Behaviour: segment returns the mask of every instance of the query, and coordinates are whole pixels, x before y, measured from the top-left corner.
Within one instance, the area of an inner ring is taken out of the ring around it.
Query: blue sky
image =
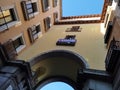
[[[46,85],[41,89],[39,90],[74,90],[72,87],[65,83],[61,82],[53,82],[51,83],[50,83]]]
[[[61,0],[63,1],[62,4],[62,10],[63,16],[75,16],[84,15],[97,14],[101,14],[104,2],[104,0]],[[56,83],[51,83],[45,86],[41,89],[39,90],[73,90],[73,88],[72,88],[66,84],[61,82],[54,82]]]
[[[104,2],[104,0],[62,0],[62,9],[63,13],[62,11],[63,16],[75,16],[84,15],[97,14],[101,14]]]

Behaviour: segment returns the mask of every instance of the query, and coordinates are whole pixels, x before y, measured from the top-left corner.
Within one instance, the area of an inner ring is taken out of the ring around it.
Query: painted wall
[[[54,0],[49,0],[50,8],[47,12],[42,12],[42,6],[41,1],[43,0],[37,0],[38,9],[39,13],[37,15],[36,14],[34,18],[29,20],[30,21],[25,21],[23,15],[22,9],[21,6],[21,1],[23,0],[0,0],[0,6],[3,8],[5,8],[12,5],[15,6],[19,19],[19,22],[14,26],[13,26],[7,30],[6,30],[2,32],[0,32],[0,43],[3,43],[9,40],[10,39],[14,38],[20,34],[22,33],[24,37],[26,45],[26,48],[30,46],[31,46],[30,40],[28,34],[27,30],[28,28],[29,27],[30,27],[36,24],[40,23],[41,28],[42,32],[43,35],[45,32],[44,22],[43,19],[49,16],[51,16],[51,22],[53,26],[54,20],[53,13],[57,11],[57,12],[61,11],[59,10],[60,6],[59,5],[60,1],[57,6],[58,7],[53,7],[53,3],[52,1]]]
[[[100,24],[76,24],[72,25],[55,25],[46,33],[39,39],[35,43],[35,44],[28,49],[26,50],[18,56],[18,59],[27,60],[28,62],[31,58],[36,56],[40,54],[41,53],[46,52],[52,50],[67,50],[75,52],[82,56],[90,65],[90,68],[99,69],[105,69],[104,67],[104,63],[107,50],[104,43],[104,35],[101,31]],[[75,46],[57,46],[56,43],[58,39],[64,39],[66,35],[76,35],[75,39],[77,40],[77,41]],[[80,26],[81,30],[81,32],[64,32],[68,29],[66,28],[72,28],[72,26]]]

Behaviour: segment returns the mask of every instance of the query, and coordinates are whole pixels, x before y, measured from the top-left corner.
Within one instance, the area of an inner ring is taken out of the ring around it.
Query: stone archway
[[[38,75],[37,76],[37,82],[38,80],[37,84],[38,83],[46,79],[47,78],[60,76],[58,77],[66,77],[70,79],[75,82],[77,82],[77,74],[79,69],[82,68],[87,68],[88,66],[87,62],[85,61],[83,57],[78,54],[75,53],[70,51],[64,50],[54,50],[52,51],[46,52],[39,55],[35,57],[30,60],[30,64],[33,71],[36,71]]]

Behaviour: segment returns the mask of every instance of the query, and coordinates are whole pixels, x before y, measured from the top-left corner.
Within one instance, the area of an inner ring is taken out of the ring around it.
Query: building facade
[[[120,7],[119,5],[120,1],[118,0],[111,0],[111,4],[109,4],[108,8],[107,6],[107,11],[105,17],[104,26],[106,33],[104,38],[106,39],[104,41],[107,46],[108,47],[109,47],[111,40],[116,39],[114,40],[120,41],[120,32],[119,27],[120,29],[119,21],[119,17],[120,17],[119,13],[120,11],[119,7]]]
[[[29,47],[29,46],[33,45],[35,41],[39,38],[45,33],[48,31],[51,26],[53,26],[54,22],[58,21],[58,20],[60,16],[59,10],[60,12],[60,5],[59,7],[60,1],[58,0],[51,0],[53,1],[47,0],[20,0],[12,1],[14,0],[8,1],[10,0],[6,1],[2,0],[0,2],[0,42],[6,49],[6,52],[16,51],[16,54],[18,54],[22,51]],[[14,48],[10,49],[12,50],[6,48],[8,46],[6,46],[7,44]]]
[[[102,9],[102,14],[81,16],[76,16],[62,17],[62,4],[61,0],[9,0],[1,0],[0,3],[0,68],[0,80],[1,78],[0,84],[1,90],[9,89],[13,87],[16,90],[39,90],[45,85],[51,82],[57,81],[61,81],[67,83],[72,86],[76,90],[120,90],[120,78],[119,74],[120,70],[120,29],[119,31],[120,25],[120,0],[104,0],[103,11]],[[8,84],[2,84],[6,82]],[[13,60],[17,58],[18,60]]]

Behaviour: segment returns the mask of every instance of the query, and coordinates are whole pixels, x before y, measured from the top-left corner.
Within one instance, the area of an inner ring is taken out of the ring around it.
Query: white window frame
[[[0,32],[4,31],[5,30],[10,28],[11,27],[15,26],[20,23],[18,15],[16,9],[14,5],[10,6],[4,7],[1,7],[2,11],[10,9],[13,9],[15,14],[16,20],[17,21],[14,21],[7,23],[7,26],[5,25],[0,26]]]
[[[51,16],[47,16],[50,18],[50,29],[52,25],[51,18],[52,20]]]
[[[24,45],[20,45],[16,50],[17,54],[18,53],[23,50],[26,46],[23,34],[22,33],[17,36],[13,38],[12,37],[13,42],[20,37],[22,37],[22,38]]]

